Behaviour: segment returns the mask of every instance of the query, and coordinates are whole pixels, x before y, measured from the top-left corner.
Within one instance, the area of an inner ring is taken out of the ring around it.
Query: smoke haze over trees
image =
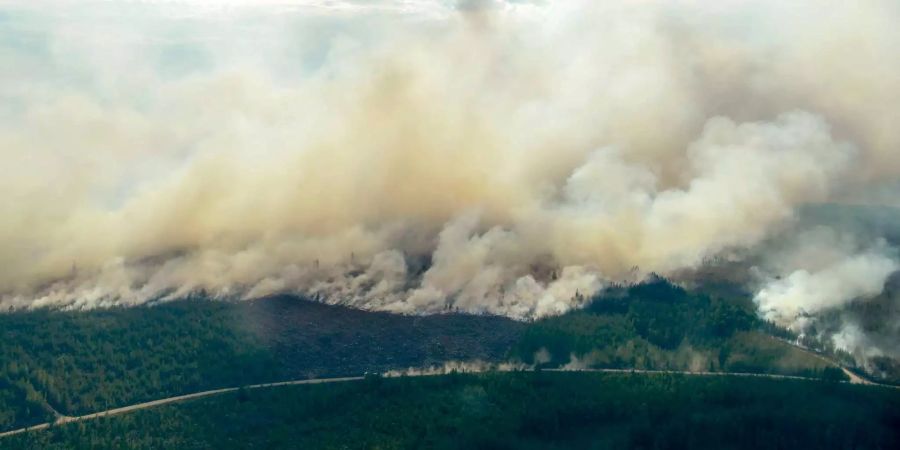
[[[864,205],[888,212],[900,194],[900,7],[895,1],[697,2],[531,2],[498,0],[451,2],[202,2],[147,2],[139,5],[6,2],[0,11],[0,97],[0,307],[6,308],[126,306],[201,292],[215,297],[251,298],[278,293],[297,293],[367,309],[416,314],[455,309],[527,319],[564,313],[609,284],[641,281],[654,272],[689,284],[722,277],[748,290],[763,317],[800,333],[819,334],[862,358],[900,355],[900,303],[892,276],[898,271],[896,219],[881,223]]]

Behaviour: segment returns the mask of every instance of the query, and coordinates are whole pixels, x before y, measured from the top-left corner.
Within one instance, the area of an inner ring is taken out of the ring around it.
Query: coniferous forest
[[[374,376],[355,382],[249,390],[20,435],[2,441],[5,448],[77,449],[82,448],[186,449],[311,448],[336,449],[355,448],[564,449],[574,448],[711,449],[891,449],[900,444],[900,391],[835,383],[672,375],[517,372],[474,375],[469,374],[385,379]]]
[[[3,444],[21,448],[264,448],[286,445],[298,448],[555,447],[722,448],[740,435],[739,445],[757,449],[764,438],[785,449],[801,443],[838,448],[889,448],[896,440],[898,396],[886,388],[838,384],[847,378],[834,362],[840,354],[814,354],[783,341],[791,335],[759,319],[747,301],[691,292],[660,279],[634,286],[609,288],[586,302],[586,307],[528,323],[493,316],[450,313],[430,316],[405,316],[361,311],[284,296],[237,303],[194,298],[151,306],[83,311],[40,310],[0,314],[0,385],[0,424],[4,430],[50,421],[58,414],[74,416],[192,392],[275,381],[381,373],[389,370],[440,365],[449,361],[514,362],[527,372],[400,379],[369,376],[365,381],[320,386],[255,389],[141,411],[90,422],[68,424],[4,439]],[[627,375],[541,372],[559,367],[579,369],[599,368],[702,372],[740,372],[802,376],[813,381],[793,381],[735,377],[684,376],[634,373]],[[339,424],[353,420],[352,434]]]

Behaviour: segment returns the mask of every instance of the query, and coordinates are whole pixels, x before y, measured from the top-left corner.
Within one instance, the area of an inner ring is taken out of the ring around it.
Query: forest
[[[586,308],[527,323],[499,317],[450,313],[428,316],[402,316],[327,305],[287,295],[240,303],[194,298],[148,306],[80,311],[38,310],[0,314],[0,432],[47,421],[59,414],[74,416],[157,399],[211,389],[275,381],[384,372],[388,370],[439,365],[447,361],[519,362],[539,367],[616,368],[773,373],[844,380],[844,373],[825,360],[785,343],[771,333],[783,333],[757,318],[751,305],[737,298],[723,298],[687,291],[660,278],[637,286],[609,288],[588,301]]]
[[[319,449],[369,448],[562,449],[574,448],[597,449],[761,449],[884,449],[900,447],[900,390],[825,382],[651,374],[550,373],[538,371],[393,378],[370,377],[356,382],[248,390],[81,423],[54,427],[47,431],[16,435],[3,441],[4,449],[173,448],[183,449],[276,448]]]
[[[543,367],[569,366],[595,368],[625,368],[665,370],[768,373],[799,376],[845,378],[840,369],[825,360],[782,341],[796,337],[757,317],[754,306],[748,297],[734,296],[726,298],[688,291],[662,278],[657,278],[638,285],[613,287],[600,292],[584,309],[534,322],[524,332],[512,351],[514,356],[530,364],[536,363]]]
[[[0,314],[0,431],[46,421],[54,410],[65,415],[78,415],[195,391],[263,382],[358,374],[438,364],[448,360],[501,361],[525,324],[498,317],[455,314],[424,317],[405,316],[371,312],[323,304],[294,297],[282,296],[244,302],[228,302],[194,298],[151,306],[81,311],[40,310]]]

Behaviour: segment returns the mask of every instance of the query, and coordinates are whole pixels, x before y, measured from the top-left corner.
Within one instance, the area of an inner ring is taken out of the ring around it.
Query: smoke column
[[[195,293],[224,298],[252,298],[279,292],[303,293],[328,302],[413,314],[455,309],[527,318],[562,313],[611,282],[637,282],[651,273],[689,278],[724,261],[742,267],[763,316],[802,332],[819,315],[872,299],[898,305],[883,289],[899,264],[892,237],[858,223],[831,224],[804,219],[809,205],[865,205],[894,208],[900,187],[900,6],[894,1],[695,2],[677,1],[244,2],[231,0],[126,4],[83,2],[8,2],[0,6],[0,306],[86,308],[172,299]],[[862,331],[849,321],[835,342],[849,348]],[[882,345],[877,352],[899,352]]]

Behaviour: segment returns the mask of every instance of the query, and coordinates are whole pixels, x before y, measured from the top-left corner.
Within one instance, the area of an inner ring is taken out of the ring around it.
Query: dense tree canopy
[[[65,425],[47,431],[15,436],[2,442],[8,448],[72,449],[76,448],[193,449],[264,448],[331,449],[354,448],[534,448],[753,449],[885,449],[900,446],[900,391],[824,382],[792,381],[728,377],[698,377],[670,375],[523,372],[396,379],[371,378],[358,382],[251,390],[82,423]]]
[[[744,297],[725,299],[687,291],[663,279],[654,279],[647,283],[625,287],[615,287],[603,291],[590,301],[585,309],[537,321],[530,325],[512,351],[513,356],[527,362],[552,367],[575,363],[585,367],[772,373],[792,375],[842,377],[827,369],[834,366],[822,359],[779,340],[766,332],[779,330],[756,317],[752,303]]]
[[[369,312],[321,304],[287,296],[237,303],[190,299],[157,305],[78,312],[41,310],[0,314],[0,431],[51,420],[54,414],[79,415],[146,401],[209,389],[292,379],[349,375],[439,364],[445,361],[500,361],[511,359],[547,368],[573,364],[578,367],[658,369],[777,373],[843,379],[827,361],[778,340],[768,332],[779,331],[755,317],[752,305],[740,297],[726,299],[686,291],[660,278],[638,286],[608,288],[590,301],[586,308],[526,324],[497,317],[453,314],[419,317]]]
[[[249,302],[232,303],[195,299],[172,302],[150,307],[116,308],[83,312],[42,310],[0,314],[0,431],[47,420],[54,410],[72,416],[207,389],[290,379],[357,374],[441,363],[446,360],[498,360],[504,357],[524,324],[497,317],[457,315],[414,317],[369,312],[320,304],[293,297],[278,297]]]

